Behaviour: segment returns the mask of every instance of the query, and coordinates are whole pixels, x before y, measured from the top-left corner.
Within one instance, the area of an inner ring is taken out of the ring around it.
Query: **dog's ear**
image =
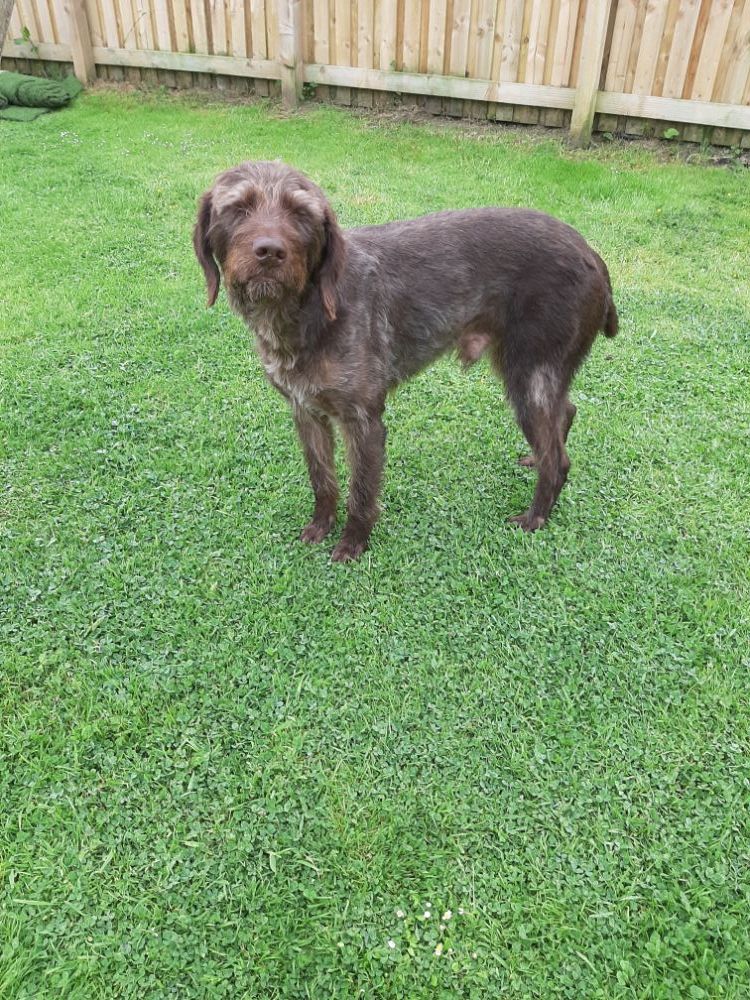
[[[197,221],[193,233],[193,244],[197,258],[204,271],[207,287],[207,304],[210,308],[215,302],[218,294],[220,283],[220,274],[212,249],[209,237],[212,204],[211,191],[203,195],[200,201]]]
[[[319,273],[320,291],[324,311],[328,320],[332,322],[336,319],[338,303],[337,287],[344,265],[346,253],[345,241],[332,209],[326,204],[324,219],[325,240],[323,248]]]

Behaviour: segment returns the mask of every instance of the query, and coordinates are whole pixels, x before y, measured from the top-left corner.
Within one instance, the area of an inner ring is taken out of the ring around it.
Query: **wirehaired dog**
[[[334,422],[342,429],[351,469],[347,522],[331,557],[338,562],[357,559],[365,549],[377,518],[386,434],[382,420],[387,392],[453,348],[467,367],[486,354],[500,377],[533,454],[520,462],[536,466],[538,477],[530,509],[510,520],[530,532],[543,526],[565,482],[570,465],[565,444],[576,409],[567,396],[571,380],[600,330],[613,337],[619,324],[606,265],[573,228],[541,212],[512,208],[487,208],[443,212],[408,221],[342,230],[323,191],[302,173],[278,162],[248,162],[222,173],[201,199],[194,234],[194,249],[206,276],[209,307],[217,298],[222,270],[231,306],[255,333],[257,348],[269,380],[289,401],[308,467],[315,503],[312,517],[300,536],[306,542],[321,542],[335,525],[338,491],[334,463]]]

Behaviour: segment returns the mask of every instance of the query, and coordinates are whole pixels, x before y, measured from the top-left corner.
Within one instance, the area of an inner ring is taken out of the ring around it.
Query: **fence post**
[[[85,7],[84,0],[66,0],[66,10],[69,19],[70,35],[70,43],[75,76],[84,84],[92,82],[96,77],[94,59],[89,26]]]
[[[570,130],[571,138],[576,145],[587,145],[590,140],[600,79],[611,4],[611,0],[594,0],[586,5],[586,17],[583,28],[577,87],[571,119]]]
[[[10,22],[14,0],[0,0],[0,63],[2,59],[2,51]]]
[[[302,90],[303,71],[302,52],[302,17],[301,0],[278,0],[279,50],[282,97],[283,105],[287,108],[293,108],[298,105]]]

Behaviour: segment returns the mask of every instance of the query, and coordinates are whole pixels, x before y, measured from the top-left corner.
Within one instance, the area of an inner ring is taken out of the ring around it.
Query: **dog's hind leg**
[[[545,523],[566,481],[570,464],[565,445],[565,438],[575,411],[567,399],[565,387],[560,386],[555,372],[547,366],[539,366],[520,379],[516,378],[509,386],[509,393],[520,426],[531,446],[538,476],[533,499],[528,511],[509,519],[527,531],[537,530]]]
[[[577,412],[576,407],[566,396],[561,413],[561,428],[563,444],[567,442],[568,435],[572,424]],[[532,452],[532,454],[519,458],[518,464],[524,467],[534,467],[536,464],[536,460]]]

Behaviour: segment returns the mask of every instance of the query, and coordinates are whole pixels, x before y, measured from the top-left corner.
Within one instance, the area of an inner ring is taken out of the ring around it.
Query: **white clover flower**
[[[395,941],[393,939],[389,939],[387,943],[389,949],[395,949],[396,945]]]
[[[435,956],[439,957],[442,955],[443,949],[443,945],[442,943],[438,943],[434,951]]]
[[[446,910],[442,917],[443,922],[444,921],[449,921],[452,917],[452,911],[450,910]]]
[[[477,959],[478,955],[477,952],[473,952],[472,954],[472,958],[474,959]]]
[[[432,916],[430,910],[425,910],[424,914],[423,915],[423,919],[428,919]]]
[[[460,916],[461,915],[464,915],[464,911],[465,912],[463,908],[459,908],[458,912]]]
[[[440,931],[443,932],[446,930],[446,925],[442,923],[440,923],[439,928]]]
[[[398,919],[402,919],[405,917],[405,913],[402,909],[397,909],[396,911],[396,915]]]

